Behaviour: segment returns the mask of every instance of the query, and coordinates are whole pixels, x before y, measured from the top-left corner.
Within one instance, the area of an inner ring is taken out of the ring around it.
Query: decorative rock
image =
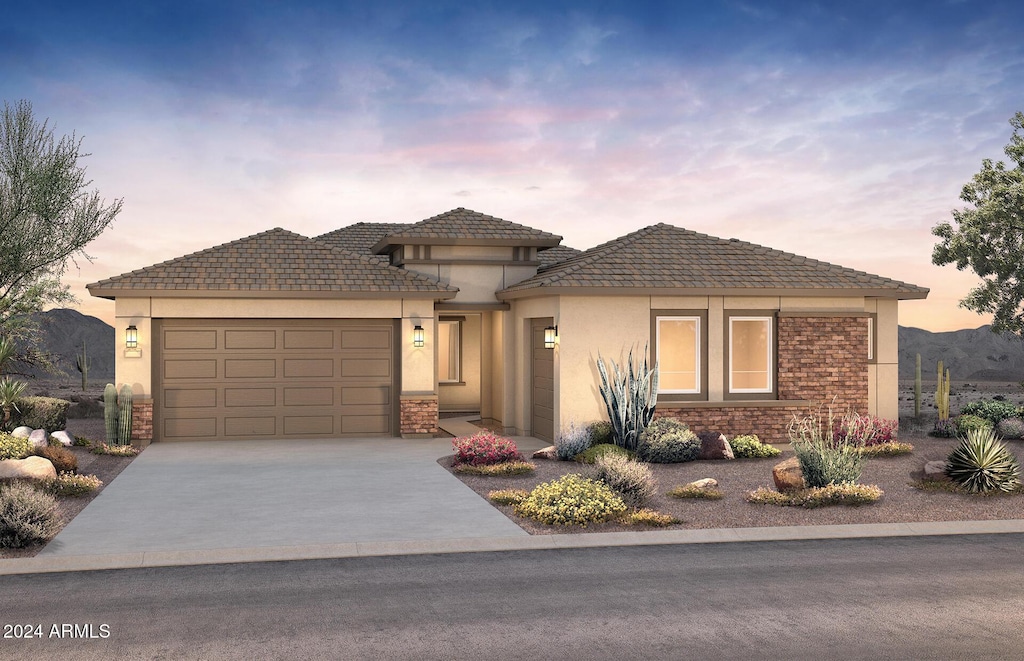
[[[31,427],[24,426],[20,426],[16,428],[10,433],[15,437],[24,438],[29,438],[32,431]]]
[[[56,478],[56,471],[51,461],[45,458],[36,456],[31,456],[24,459],[16,460],[0,460],[0,479],[30,479],[43,480]]]
[[[56,440],[65,446],[72,446],[74,443],[74,439],[68,432],[64,431],[57,431],[50,435],[51,439]]]
[[[30,441],[32,442],[33,446],[37,447],[46,446],[48,443],[48,436],[46,431],[42,429],[36,429],[38,430],[33,430],[29,436]]]
[[[697,459],[704,460],[727,460],[736,459],[730,445],[725,435],[705,432],[702,432],[699,436],[701,440],[701,449]]]
[[[924,478],[930,480],[949,480],[950,478],[946,475],[945,470],[947,464],[944,460],[928,461],[924,467]]]
[[[806,487],[806,486],[799,463],[796,457],[792,457],[774,466],[772,470],[773,479],[777,489],[781,492],[797,491]]]
[[[709,489],[718,487],[718,482],[713,478],[704,478],[689,483],[684,486],[699,489]]]
[[[554,444],[552,445],[541,449],[533,453],[532,458],[553,459],[557,459],[557,455]]]

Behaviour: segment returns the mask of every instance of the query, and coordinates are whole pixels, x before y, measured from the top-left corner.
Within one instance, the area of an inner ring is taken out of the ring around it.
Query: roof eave
[[[535,297],[557,295],[600,296],[784,296],[819,297],[858,296],[896,299],[900,300],[915,299],[925,299],[929,292],[928,288],[917,291],[901,291],[879,288],[736,288],[714,287],[689,288],[685,287],[598,287],[542,286],[503,290],[496,293],[497,300],[510,300]]]
[[[528,247],[548,248],[557,247],[560,243],[563,237],[555,237],[551,239],[522,239],[442,237],[385,237],[372,246],[370,251],[375,254],[380,254],[390,247],[403,245],[486,246]]]
[[[400,290],[388,291],[322,291],[300,290],[190,289],[157,289],[105,288],[88,285],[87,289],[91,296],[112,300],[119,297],[128,298],[219,298],[286,299],[408,299],[449,300],[455,298],[459,291]]]

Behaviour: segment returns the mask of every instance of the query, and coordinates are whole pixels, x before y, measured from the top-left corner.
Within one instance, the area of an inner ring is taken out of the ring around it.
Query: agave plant
[[[960,444],[948,457],[946,473],[950,478],[971,493],[982,493],[997,490],[1006,492],[1014,490],[1020,483],[1020,466],[1014,454],[1001,442],[991,426],[970,430]]]
[[[17,401],[21,397],[27,386],[25,382],[13,380],[9,377],[3,377],[0,381],[0,410],[2,410],[3,416],[2,428],[7,429],[11,416],[11,410],[20,412],[17,406]]]
[[[639,443],[640,435],[653,419],[656,404],[658,387],[658,367],[656,362],[652,367],[648,364],[646,345],[642,364],[635,364],[633,356],[633,348],[629,352],[627,369],[623,369],[613,361],[609,361],[612,368],[611,377],[602,357],[598,354],[597,365],[601,381],[599,390],[605,403],[613,431],[614,442],[625,449],[636,452]]]

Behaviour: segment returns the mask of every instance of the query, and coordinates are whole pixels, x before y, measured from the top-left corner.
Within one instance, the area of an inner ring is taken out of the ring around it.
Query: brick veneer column
[[[778,395],[780,400],[806,400],[829,403],[836,397],[834,409],[839,415],[851,409],[866,415],[868,399],[867,353],[868,347],[868,322],[866,317],[811,317],[783,316],[778,319]]]
[[[438,401],[436,395],[401,395],[400,400],[400,433],[403,438],[414,437],[431,437],[438,432]]]
[[[144,447],[152,441],[153,437],[153,399],[137,399],[132,402],[132,430],[131,439],[134,445],[138,445]]]

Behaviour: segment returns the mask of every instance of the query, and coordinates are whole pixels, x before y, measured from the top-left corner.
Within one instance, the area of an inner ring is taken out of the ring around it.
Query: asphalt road
[[[371,558],[110,571],[0,577],[0,621],[7,636],[17,624],[42,633],[40,638],[0,638],[0,659],[532,659],[1024,659],[1024,572],[1021,568],[1023,535],[974,536],[641,547]]]

